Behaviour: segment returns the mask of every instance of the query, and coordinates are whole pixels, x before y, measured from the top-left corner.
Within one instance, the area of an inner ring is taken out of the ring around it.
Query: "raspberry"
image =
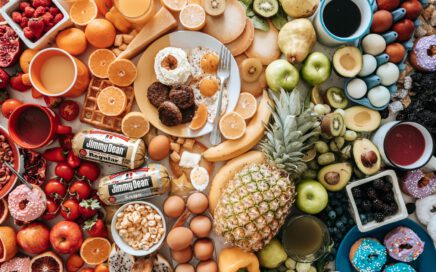
[[[34,39],[34,36],[32,31],[29,27],[25,27],[23,30],[24,35],[27,39],[32,40]]]
[[[22,20],[22,14],[16,11],[14,11],[11,16],[14,22],[17,22],[15,23],[20,24]]]
[[[52,22],[48,22],[50,23],[45,23],[44,30],[45,33],[51,30],[54,25]]]
[[[53,24],[56,24],[60,22],[63,18],[64,17],[62,13],[58,13],[58,15],[57,13],[53,20]]]
[[[28,18],[31,18],[33,15],[35,11],[35,9],[29,6],[25,8],[24,12],[24,16]]]
[[[37,18],[40,17],[45,14],[46,10],[45,12],[45,7],[41,6],[39,6],[35,11],[33,15],[33,18]]]
[[[59,12],[60,14],[60,10],[58,8],[54,7],[50,7],[49,10],[50,13],[54,16],[56,16]]]
[[[54,17],[51,13],[47,12],[43,15],[42,14],[42,18],[45,25],[46,25],[50,23],[52,23],[52,21]]]
[[[20,24],[21,28],[24,28],[28,26],[29,18],[27,17],[22,17],[21,23]]]
[[[30,7],[30,3],[28,2],[21,2],[19,6],[20,10],[23,11],[24,11],[26,7]]]
[[[42,6],[44,7],[48,7],[52,5],[52,1],[50,0],[33,0],[32,3],[33,6],[36,7]]]

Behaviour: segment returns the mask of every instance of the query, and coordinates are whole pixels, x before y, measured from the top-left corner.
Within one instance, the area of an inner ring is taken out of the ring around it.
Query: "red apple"
[[[385,10],[392,11],[397,8],[400,4],[400,0],[377,0],[377,5],[379,10]]]
[[[50,232],[47,226],[41,223],[35,222],[23,227],[18,231],[17,236],[17,243],[26,253],[31,254],[39,254],[46,251],[50,245],[49,240]]]
[[[405,19],[406,18],[411,20],[415,20],[419,17],[423,10],[423,8],[421,4],[418,0],[407,0],[401,4],[401,7],[405,9],[406,11]]]
[[[80,227],[77,223],[69,221],[61,221],[56,224],[51,230],[50,235],[50,241],[52,246],[58,253],[63,254],[70,254],[76,252],[80,247],[83,241],[83,236],[82,231]]]
[[[414,31],[414,22],[409,19],[403,19],[395,24],[393,27],[393,31],[397,32],[398,36],[396,40],[398,42],[405,42],[409,40],[412,36]]]

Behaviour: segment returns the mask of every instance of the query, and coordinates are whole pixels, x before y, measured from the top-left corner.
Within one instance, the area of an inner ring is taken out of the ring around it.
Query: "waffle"
[[[109,80],[92,77],[89,86],[88,91],[85,97],[82,108],[80,118],[81,122],[89,124],[93,126],[101,129],[114,131],[121,132],[121,126],[123,117],[129,112],[130,112],[133,105],[134,97],[134,90],[133,86],[125,87],[116,86],[124,91],[126,95],[127,99],[127,104],[125,110],[118,116],[106,116],[99,111],[96,101],[98,95],[100,91],[107,87],[111,86],[115,86]]]

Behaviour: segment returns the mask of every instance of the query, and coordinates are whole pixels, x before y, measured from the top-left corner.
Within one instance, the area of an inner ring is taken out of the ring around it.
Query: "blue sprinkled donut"
[[[377,272],[381,271],[387,260],[387,256],[386,249],[378,240],[371,238],[361,238],[353,244],[350,251],[349,258],[351,263],[357,271],[362,272]]]
[[[405,263],[397,263],[395,264],[386,266],[384,272],[416,272],[416,270],[412,267],[409,265]]]

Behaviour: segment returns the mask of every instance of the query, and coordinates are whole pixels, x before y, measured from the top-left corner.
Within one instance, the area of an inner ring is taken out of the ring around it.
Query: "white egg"
[[[377,68],[377,62],[374,56],[368,54],[364,54],[366,55],[363,55],[363,63],[362,68],[358,75],[361,77],[365,77],[371,75]]]
[[[365,96],[365,95],[367,91],[367,86],[365,82],[361,79],[357,78],[355,78],[349,82],[346,88],[347,91],[350,96],[355,99],[359,99]]]
[[[385,87],[380,85],[369,90],[368,94],[368,98],[371,104],[376,107],[380,107],[384,106],[389,103],[390,99],[390,94],[389,90]]]
[[[363,39],[362,43],[363,51],[368,54],[375,56],[379,55],[379,54],[383,53],[386,47],[386,42],[382,36],[377,34],[369,34]]]
[[[382,65],[377,69],[376,75],[380,77],[382,85],[387,86],[391,85],[397,82],[398,78],[399,80],[400,72],[398,66],[390,62],[387,63]]]

